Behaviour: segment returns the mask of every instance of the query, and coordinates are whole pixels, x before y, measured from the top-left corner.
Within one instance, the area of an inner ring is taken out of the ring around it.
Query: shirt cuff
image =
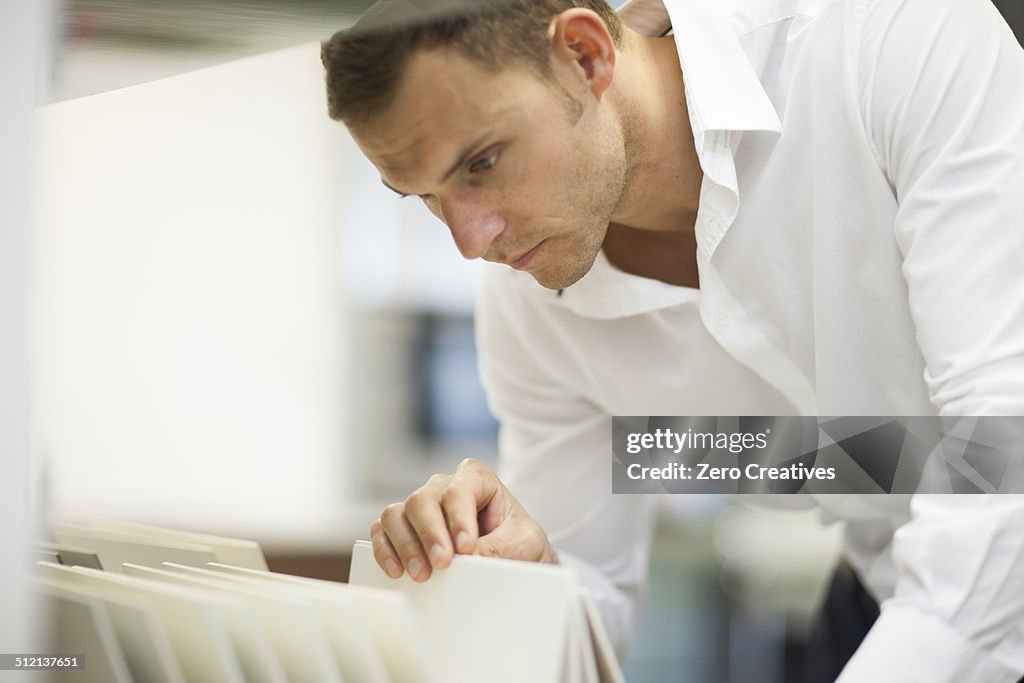
[[[931,683],[1017,683],[1022,672],[1015,672],[987,652],[965,639],[939,618],[908,606],[884,605],[882,613],[853,657],[843,670],[836,683],[874,683],[878,681],[904,682],[927,681]]]

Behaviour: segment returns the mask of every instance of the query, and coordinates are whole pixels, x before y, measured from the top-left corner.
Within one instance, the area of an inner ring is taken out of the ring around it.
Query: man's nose
[[[505,223],[498,213],[491,208],[457,201],[441,203],[442,218],[449,228],[457,247],[465,259],[472,259],[483,257],[496,237],[505,229]]]

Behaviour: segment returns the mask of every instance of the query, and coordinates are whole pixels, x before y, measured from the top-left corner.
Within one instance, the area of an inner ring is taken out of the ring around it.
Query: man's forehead
[[[412,171],[418,166],[452,162],[448,157],[505,118],[517,98],[514,86],[518,80],[503,72],[492,74],[452,49],[441,48],[418,53],[412,57],[390,106],[371,120],[351,127],[352,135],[363,151],[384,175],[395,178]]]
[[[464,91],[458,64],[445,59],[439,50],[414,54],[407,66],[392,101],[388,107],[368,120],[352,127],[353,134],[363,149],[374,156],[388,158],[415,152],[414,146],[428,138],[446,134],[464,118],[469,118],[474,108],[472,94]]]

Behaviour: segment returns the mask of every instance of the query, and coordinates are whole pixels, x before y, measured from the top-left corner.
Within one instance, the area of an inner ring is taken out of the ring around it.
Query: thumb
[[[491,532],[480,537],[474,553],[482,556],[529,561],[540,561],[544,556],[544,551],[547,545],[547,539],[542,529],[531,519],[513,516],[507,519]]]

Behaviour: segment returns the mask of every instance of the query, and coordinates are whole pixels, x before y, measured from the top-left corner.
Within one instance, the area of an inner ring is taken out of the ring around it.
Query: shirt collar
[[[599,251],[591,268],[584,277],[567,289],[555,291],[541,287],[529,273],[509,271],[508,275],[531,296],[538,297],[547,303],[565,308],[582,317],[594,319],[615,319],[671,307],[689,302],[696,302],[699,298],[699,290],[691,288],[672,285],[656,280],[633,275],[620,270],[610,263],[603,251]]]
[[[751,64],[727,15],[716,0],[630,0],[619,9],[620,16],[628,27],[644,35],[662,35],[671,27],[675,39],[685,83],[690,119],[694,126],[695,137],[700,137],[704,131],[718,130],[729,131],[762,130],[781,131],[780,119]]]
[[[714,131],[781,130],[780,120],[725,13],[717,5],[717,0],[629,0],[618,12],[627,26],[644,35],[661,35],[672,28],[686,87],[687,106],[698,152],[708,175],[710,161],[704,153],[705,133]],[[580,316],[597,319],[611,319],[640,314],[699,300],[699,291],[625,273],[612,265],[601,250],[589,272],[575,284],[559,293],[541,288],[528,273],[514,273],[521,285],[553,305],[565,307]]]

